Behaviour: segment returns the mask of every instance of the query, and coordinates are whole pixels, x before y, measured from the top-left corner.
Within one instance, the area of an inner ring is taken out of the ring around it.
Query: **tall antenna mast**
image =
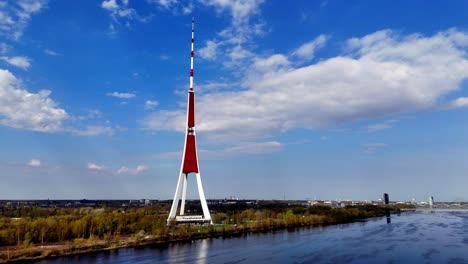
[[[191,56],[190,65],[190,85],[188,93],[187,115],[186,134],[182,161],[179,178],[170,212],[167,221],[168,225],[175,220],[175,223],[204,223],[211,224],[212,222],[202,185],[198,164],[196,143],[195,120],[195,95],[193,87],[194,71],[194,19],[192,18]],[[185,215],[185,206],[187,183],[189,173],[195,173],[197,184],[200,201],[202,207],[203,215]],[[179,215],[177,215],[177,210],[180,198],[181,200]]]
[[[191,42],[191,52],[190,69],[190,86],[189,91],[193,91],[193,87],[194,71],[194,18],[192,18],[192,25]]]

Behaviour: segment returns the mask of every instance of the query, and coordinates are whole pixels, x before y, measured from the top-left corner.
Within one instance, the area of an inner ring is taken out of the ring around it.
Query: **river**
[[[403,213],[399,215],[392,215],[390,224],[386,218],[375,218],[365,222],[361,222],[314,228],[302,228],[291,230],[283,230],[266,233],[249,234],[232,238],[213,238],[181,243],[118,249],[117,250],[64,257],[36,262],[41,264],[82,263],[217,263],[468,263],[468,212],[440,211],[418,211]]]

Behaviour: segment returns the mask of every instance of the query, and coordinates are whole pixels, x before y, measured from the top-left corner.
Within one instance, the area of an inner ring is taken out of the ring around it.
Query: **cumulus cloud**
[[[174,5],[178,3],[178,1],[176,0],[147,0],[152,3],[158,4],[162,7],[168,9],[172,7]]]
[[[43,90],[36,93],[32,93],[22,88],[19,80],[12,74],[9,71],[0,69],[0,124],[6,126],[15,128],[46,132],[55,132],[63,130],[63,122],[70,117],[65,110],[58,107],[58,104],[50,98],[51,91],[47,90]]]
[[[134,168],[133,169],[128,167],[123,166],[117,170],[116,174],[123,174],[136,175],[145,172],[148,168],[147,166],[139,165]]]
[[[198,51],[198,56],[199,54],[201,58],[208,60],[212,60],[216,58],[217,54],[217,48],[219,44],[214,41],[210,40],[206,42],[205,46]]]
[[[234,25],[240,25],[246,23],[250,16],[259,12],[259,6],[264,0],[253,0],[249,1],[241,0],[234,0],[230,1],[220,0],[200,0],[205,5],[215,7],[219,13],[224,11],[228,11],[232,17]]]
[[[32,15],[39,12],[41,10],[46,6],[47,2],[46,0],[19,0],[13,1],[1,2],[0,9],[0,34],[14,40],[18,40],[22,36],[23,32],[30,20]]]
[[[24,70],[28,69],[31,65],[30,60],[29,58],[21,56],[17,56],[13,57],[0,57],[0,59],[4,61],[13,66],[20,68]]]
[[[449,108],[455,108],[468,107],[468,97],[460,97],[452,101],[448,104],[449,106]]]
[[[105,95],[118,98],[126,99],[130,99],[136,97],[136,94],[132,93],[125,93],[115,92],[111,92],[113,93],[108,93]]]
[[[145,103],[145,108],[149,110],[153,110],[159,103],[157,101],[153,100],[147,100]]]
[[[109,31],[112,35],[116,33],[116,27],[122,24],[124,24],[127,28],[131,27],[130,23],[135,19],[139,21],[145,21],[146,19],[139,16],[134,8],[129,7],[129,0],[105,0],[101,2],[101,6],[104,10],[108,11],[112,19],[112,21],[109,26]]]
[[[232,84],[224,82],[210,81],[207,82],[200,85],[196,85],[195,90],[198,92],[204,92],[211,91],[224,88],[228,88],[232,86]]]
[[[431,36],[425,36],[418,34],[403,36],[389,30],[378,31],[360,38],[353,38],[348,41],[344,53],[313,64],[297,67],[287,62],[292,58],[281,54],[255,60],[246,70],[240,89],[197,95],[197,128],[201,135],[207,135],[210,139],[227,141],[256,139],[271,136],[283,131],[299,128],[314,129],[325,128],[363,120],[377,119],[400,113],[418,111],[436,106],[444,96],[461,88],[462,81],[468,78],[468,62],[466,55],[468,44],[468,34],[454,29],[450,29]],[[143,121],[144,128],[154,130],[184,130],[185,109],[181,108],[174,110],[161,110],[146,117]],[[464,100],[460,100],[458,104],[463,104]]]
[[[37,167],[41,166],[41,161],[37,159],[33,159],[26,165],[33,167]]]
[[[107,10],[111,11],[119,9],[119,5],[117,4],[116,0],[107,0],[102,2],[101,7]]]
[[[96,163],[88,162],[87,167],[90,170],[101,171],[105,169],[105,167],[100,165],[94,164]]]
[[[217,38],[206,42],[204,47],[200,50],[202,58],[210,60],[216,59],[218,52],[228,55],[229,61],[226,61],[222,64],[226,67],[233,67],[242,65],[251,58],[252,52],[246,48],[247,44],[251,42],[253,36],[256,36],[264,34],[263,28],[264,24],[258,21],[252,22],[252,18],[260,13],[259,7],[263,2],[263,0],[254,0],[250,1],[238,0],[229,1],[219,0],[201,0],[201,3],[209,7],[215,8],[220,15],[228,12],[230,19],[230,25],[217,34]]]
[[[176,15],[186,15],[191,14],[194,8],[194,0],[186,0],[182,1],[176,0],[147,0],[147,2],[152,4],[160,10],[164,11],[168,11]]]
[[[10,71],[0,69],[0,125],[6,126],[18,129],[52,133],[62,132],[74,135],[87,136],[104,134],[111,135],[115,132],[111,127],[105,126],[87,125],[79,124],[80,120],[84,120],[96,116],[98,112],[90,113],[88,117],[75,117],[71,116],[63,109],[59,107],[59,104],[50,97],[52,91],[46,90],[42,90],[36,93],[30,92],[23,88],[21,82]],[[81,126],[85,128],[77,128]]]
[[[325,44],[328,38],[326,35],[321,35],[309,42],[302,45],[293,52],[293,55],[305,60],[309,60],[313,58],[316,50],[322,48]]]
[[[256,58],[250,68],[249,74],[250,73],[255,73],[255,76],[258,76],[258,74],[267,74],[271,72],[284,72],[284,70],[288,70],[290,64],[291,64],[289,60],[285,55],[280,54],[276,54],[266,58]]]

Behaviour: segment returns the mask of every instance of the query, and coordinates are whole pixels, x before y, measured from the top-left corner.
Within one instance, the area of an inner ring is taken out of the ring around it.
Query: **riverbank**
[[[189,242],[118,249],[114,250],[47,259],[37,263],[46,264],[117,263],[124,264],[147,263],[318,263],[354,264],[368,263],[468,263],[468,257],[466,253],[467,242],[464,234],[468,234],[468,225],[461,224],[467,220],[468,214],[464,212],[435,212],[414,211],[391,216],[391,224],[387,224],[386,217],[376,217],[364,222],[359,222],[341,225],[332,225],[322,228],[294,228],[262,233],[243,235],[226,239],[222,238],[194,240]]]
[[[110,236],[96,236],[90,235],[87,239],[79,238],[58,243],[46,243],[38,245],[1,246],[0,251],[0,263],[13,262],[22,262],[69,255],[109,250],[126,247],[131,247],[163,243],[170,243],[215,237],[231,237],[253,232],[269,232],[274,230],[289,228],[322,226],[360,221],[373,217],[383,216],[388,212],[399,212],[399,208],[391,207],[367,206],[359,207],[337,208],[309,208],[295,212],[291,209],[272,215],[272,210],[245,210],[242,214],[253,214],[242,219],[248,219],[239,224],[233,224],[225,223],[233,220],[219,215],[215,217],[218,224],[207,226],[188,225],[164,227],[159,225],[160,229],[149,232],[142,230],[136,233],[125,236],[116,235]]]
[[[0,263],[11,262],[21,262],[77,254],[162,243],[169,243],[214,237],[225,237],[236,236],[252,232],[268,232],[274,230],[288,228],[322,226],[360,221],[373,217],[383,216],[391,212],[400,212],[400,208],[368,205],[342,208],[319,207],[295,207],[289,208],[249,209],[241,211],[231,211],[214,213],[214,225],[206,226],[193,225],[165,226],[165,220],[168,215],[161,212],[160,208],[142,208],[131,211],[124,211],[102,209],[70,211],[67,215],[60,211],[53,211],[23,212],[29,217],[15,218],[0,218],[0,240],[17,239],[16,245],[0,245]],[[69,237],[62,241],[53,240],[61,237]],[[50,213],[47,218],[42,217],[43,213]],[[36,218],[34,214],[41,215]]]

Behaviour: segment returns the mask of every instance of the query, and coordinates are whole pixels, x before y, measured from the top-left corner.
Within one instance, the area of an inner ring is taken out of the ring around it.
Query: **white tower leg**
[[[181,170],[179,177],[175,193],[173,201],[169,215],[167,222],[168,226],[169,225],[171,220],[175,219],[176,215],[177,208],[178,206],[181,189],[182,186],[184,182],[184,178],[183,180],[184,175]]]
[[[187,184],[187,180],[188,175],[186,173],[184,176],[182,192],[182,198],[180,211],[180,215],[184,215],[185,207],[186,196]]]
[[[210,220],[210,224],[211,222],[212,224],[211,217],[207,204],[202,184],[201,179],[200,173],[196,173],[196,177],[199,195],[202,208],[205,220]]]

